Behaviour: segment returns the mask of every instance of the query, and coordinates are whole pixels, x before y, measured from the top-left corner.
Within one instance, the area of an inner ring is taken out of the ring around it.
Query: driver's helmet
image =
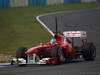
[[[53,46],[56,42],[55,38],[52,38],[50,41],[50,42]]]

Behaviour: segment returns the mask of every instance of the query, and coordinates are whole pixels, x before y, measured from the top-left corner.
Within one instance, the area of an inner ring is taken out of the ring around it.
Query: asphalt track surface
[[[0,69],[0,75],[100,75],[100,9],[86,9],[84,10],[76,10],[66,11],[58,13],[53,14],[49,14],[45,16],[40,17],[40,20],[46,25],[47,25],[48,28],[54,32],[55,32],[55,16],[57,16],[58,20],[59,33],[60,32],[71,30],[84,30],[88,32],[88,37],[89,41],[95,42],[93,43],[96,45],[97,51],[97,56],[95,61],[88,61],[78,60],[71,63],[68,63],[60,65],[54,65],[56,66],[52,65],[28,65],[24,67],[12,66],[8,66],[1,68]]]

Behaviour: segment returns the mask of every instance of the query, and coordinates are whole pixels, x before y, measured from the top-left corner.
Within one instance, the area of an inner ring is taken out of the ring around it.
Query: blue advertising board
[[[47,4],[47,0],[29,0],[28,4],[29,2],[29,6],[33,6],[42,5],[46,5]]]
[[[6,8],[10,6],[10,0],[0,0],[0,8]]]

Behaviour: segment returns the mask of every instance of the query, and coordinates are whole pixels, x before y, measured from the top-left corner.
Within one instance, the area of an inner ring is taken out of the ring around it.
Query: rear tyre
[[[15,63],[12,59],[10,65],[14,65],[14,63]]]
[[[83,48],[83,56],[84,60],[88,61],[95,60],[96,54],[96,48],[93,43],[88,43],[84,45]]]

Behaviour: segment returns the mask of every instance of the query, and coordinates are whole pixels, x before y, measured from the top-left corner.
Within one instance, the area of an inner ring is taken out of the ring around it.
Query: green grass
[[[4,9],[0,9],[0,53],[3,54],[14,54],[16,49],[17,48],[23,46],[28,47],[28,48],[39,43],[43,41],[48,41],[51,36],[51,35],[47,33],[49,32],[46,32],[44,28],[36,21],[35,17],[40,14],[54,12],[58,11],[62,11],[75,9],[79,9],[96,8],[100,8],[100,3],[90,3],[86,4],[72,4],[60,5],[44,6],[38,7],[34,7],[18,8],[14,8]],[[34,16],[34,20],[33,18]]]

